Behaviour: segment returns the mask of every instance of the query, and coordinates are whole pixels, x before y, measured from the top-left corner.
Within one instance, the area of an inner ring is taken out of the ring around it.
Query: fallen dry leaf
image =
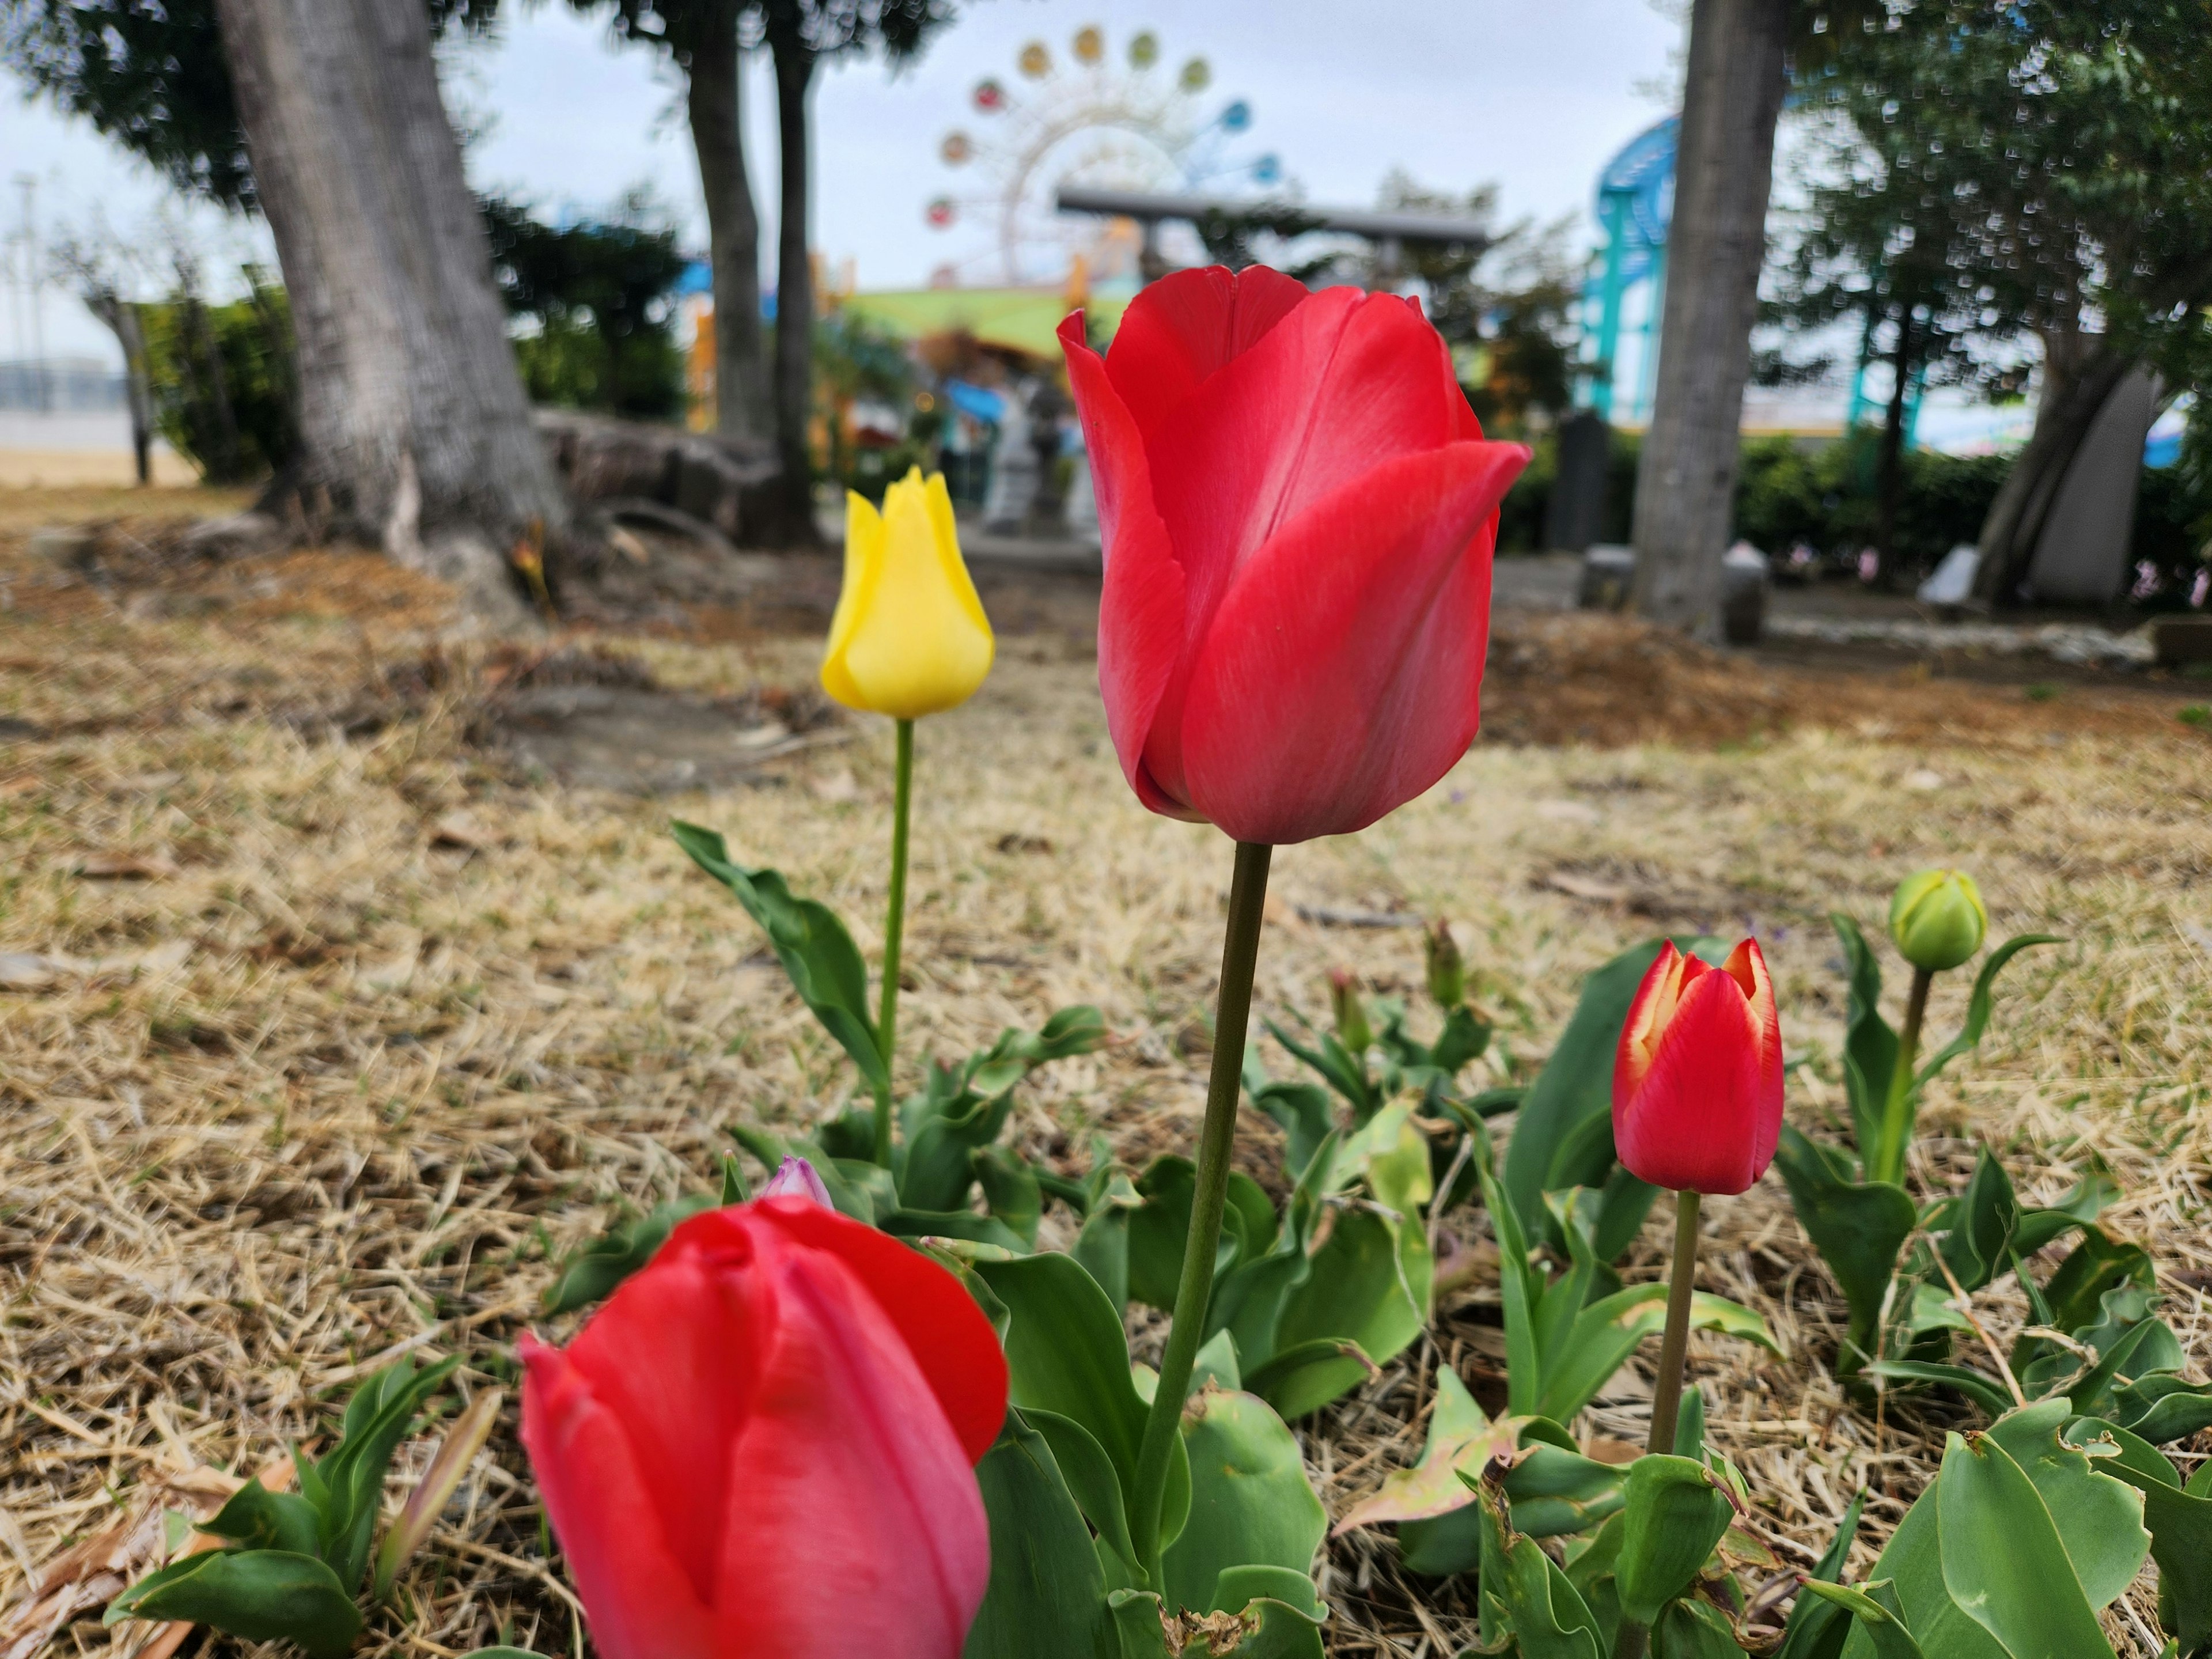
[[[441,816],[432,825],[430,842],[431,847],[474,851],[488,850],[498,845],[498,837],[483,826],[469,812],[455,811]]]
[[[246,1482],[204,1466],[184,1474],[161,1478],[140,1486],[125,1513],[106,1529],[68,1548],[33,1576],[29,1594],[0,1624],[0,1659],[31,1659],[60,1631],[81,1615],[103,1607],[128,1585],[165,1564],[168,1555],[164,1510],[181,1508],[196,1521],[208,1520]],[[161,1625],[137,1659],[168,1659],[191,1628],[188,1623]],[[281,1456],[261,1469],[258,1477],[270,1492],[286,1490],[295,1476],[291,1458]],[[195,1533],[183,1553],[220,1547],[222,1540]]]
[[[161,880],[175,877],[180,869],[173,859],[161,853],[97,852],[87,854],[75,865],[75,873],[88,878]]]

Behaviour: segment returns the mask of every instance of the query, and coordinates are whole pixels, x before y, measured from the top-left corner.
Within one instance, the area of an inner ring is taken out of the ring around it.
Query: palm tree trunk
[[[774,43],[780,145],[779,251],[775,360],[775,434],[786,499],[783,537],[801,545],[817,539],[812,517],[812,477],[809,430],[811,411],[811,331],[814,309],[809,251],[809,95],[817,54],[802,42],[778,40]]]
[[[717,430],[726,436],[767,439],[774,424],[760,316],[759,226],[744,155],[742,118],[742,67],[738,41],[739,6],[732,0],[721,0],[708,14],[689,64],[688,116],[700,171],[708,225],[714,307]]]
[[[1653,419],[1642,453],[1634,510],[1635,605],[1644,616],[1684,629],[1706,626],[1717,609],[1722,557],[1729,539],[1740,455],[1740,425],[1765,236],[1776,125],[1785,87],[1785,46],[1792,0],[1694,0]]]

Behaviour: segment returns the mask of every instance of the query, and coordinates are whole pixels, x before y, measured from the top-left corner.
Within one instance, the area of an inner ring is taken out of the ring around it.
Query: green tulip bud
[[[1354,1055],[1364,1052],[1374,1041],[1364,1003],[1358,994],[1356,979],[1348,969],[1340,969],[1330,971],[1331,1001],[1339,1040]]]
[[[1425,933],[1427,988],[1437,1005],[1447,1011],[1461,1006],[1466,997],[1466,976],[1465,964],[1447,922],[1440,920]]]
[[[1901,954],[1916,967],[1932,973],[1954,968],[1967,961],[1982,945],[1987,927],[1987,912],[1973,879],[1961,872],[1931,868],[1910,876],[1896,888],[1889,915],[1890,933]]]

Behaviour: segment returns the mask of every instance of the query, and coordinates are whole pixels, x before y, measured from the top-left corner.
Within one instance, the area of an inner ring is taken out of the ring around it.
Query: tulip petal
[[[1235,274],[1220,266],[1178,271],[1147,286],[1124,313],[1106,363],[1107,374],[1139,431],[1149,433],[1167,413],[1230,361],[1249,349],[1310,296],[1304,284],[1272,269],[1255,265]]]
[[[957,1279],[905,1243],[824,1207],[793,1198],[756,1204],[751,1214],[795,1243],[836,1256],[871,1291],[885,1316],[908,1343],[919,1368],[971,1463],[981,1460],[995,1439],[1004,1421],[1008,1383],[1005,1354],[988,1319]]]
[[[1753,1146],[1755,1180],[1770,1165],[1778,1146],[1785,1088],[1782,1038],[1778,1007],[1770,973],[1757,940],[1747,937],[1735,946],[1723,968],[1745,989],[1747,1012],[1756,1038],[1759,1080]]]
[[[1475,732],[1487,639],[1490,573],[1498,503],[1528,457],[1518,445],[1459,444],[1386,462],[1300,514],[1259,549],[1222,602],[1197,653],[1182,713],[1181,745],[1193,805],[1235,839],[1285,843],[1358,830],[1431,786],[1461,757]]]
[[[955,514],[943,473],[933,472],[926,479],[924,502],[928,514],[941,573],[954,598],[975,627],[988,635],[992,630],[959,549]]]
[[[1149,810],[1174,817],[1197,816],[1155,783],[1142,761],[1147,736],[1183,649],[1185,581],[1152,497],[1149,468],[1134,421],[1109,380],[1103,360],[1086,345],[1079,313],[1062,322],[1060,332],[1091,467],[1105,554],[1098,641],[1099,682],[1110,736],[1129,785]]]
[[[637,1480],[667,1532],[667,1544],[703,1603],[714,1601],[723,1492],[732,1474],[726,1461],[747,1416],[773,1322],[750,1227],[737,1212],[711,1212],[677,1228],[648,1270],[627,1280],[564,1351],[569,1369],[615,1422]]]
[[[848,489],[842,584],[827,638],[821,676],[823,687],[836,701],[848,707],[861,708],[861,698],[845,663],[860,603],[861,590],[867,583],[872,567],[880,563],[884,529],[881,515],[866,498]]]
[[[775,1268],[776,1333],[732,1459],[733,1480],[722,1487],[720,1650],[725,1659],[813,1659],[826,1653],[866,1655],[872,1659],[957,1659],[990,1574],[988,1522],[966,1452],[934,1404],[907,1344],[875,1300],[842,1264],[819,1252],[796,1248],[782,1253]]]
[[[1762,1124],[1762,1058],[1756,1026],[1739,983],[1729,973],[1709,971],[1688,985],[1660,1037],[1648,1071],[1625,1112],[1615,1114],[1615,1139],[1622,1163],[1640,1179],[1673,1189],[1728,1195],[1747,1190],[1764,1172],[1778,1127],[1769,1133]]]
[[[717,1646],[709,1583],[704,1589],[679,1564],[649,1485],[642,1479],[622,1421],[599,1401],[562,1352],[543,1346],[526,1334],[517,1346],[526,1370],[522,1393],[522,1434],[547,1513],[589,1615],[592,1641],[604,1659],[714,1659]]]

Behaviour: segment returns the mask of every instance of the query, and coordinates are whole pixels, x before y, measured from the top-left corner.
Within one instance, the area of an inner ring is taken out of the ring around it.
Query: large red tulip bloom
[[[1098,666],[1109,728],[1130,786],[1153,811],[1212,823],[1239,841],[1285,843],[1360,829],[1428,788],[1461,757],[1477,731],[1498,505],[1529,453],[1521,446],[1487,442],[1454,377],[1448,349],[1413,301],[1341,288],[1315,293],[1275,270],[1187,270],[1148,286],[1129,307],[1104,359],[1086,346],[1079,314],[1060,329],[1092,470],[1106,550]]]
[[[991,1325],[953,1276],[897,1241],[795,1195],[705,1213],[683,1224],[647,1267],[628,1280],[564,1351],[523,1339],[522,1433],[551,1522],[605,1659],[955,1659],[985,1593],[989,1571],[988,1529],[973,1468],[998,1435],[1006,1407],[1007,1369]]]
[[[1757,943],[1746,938],[1718,969],[1667,943],[1639,986],[1620,1039],[1613,1080],[1613,1119],[1619,1158],[1633,1175],[1656,1186],[1709,1194],[1741,1194],[1763,1176],[1777,1149],[1784,1100],[1781,1035],[1771,981]]]

